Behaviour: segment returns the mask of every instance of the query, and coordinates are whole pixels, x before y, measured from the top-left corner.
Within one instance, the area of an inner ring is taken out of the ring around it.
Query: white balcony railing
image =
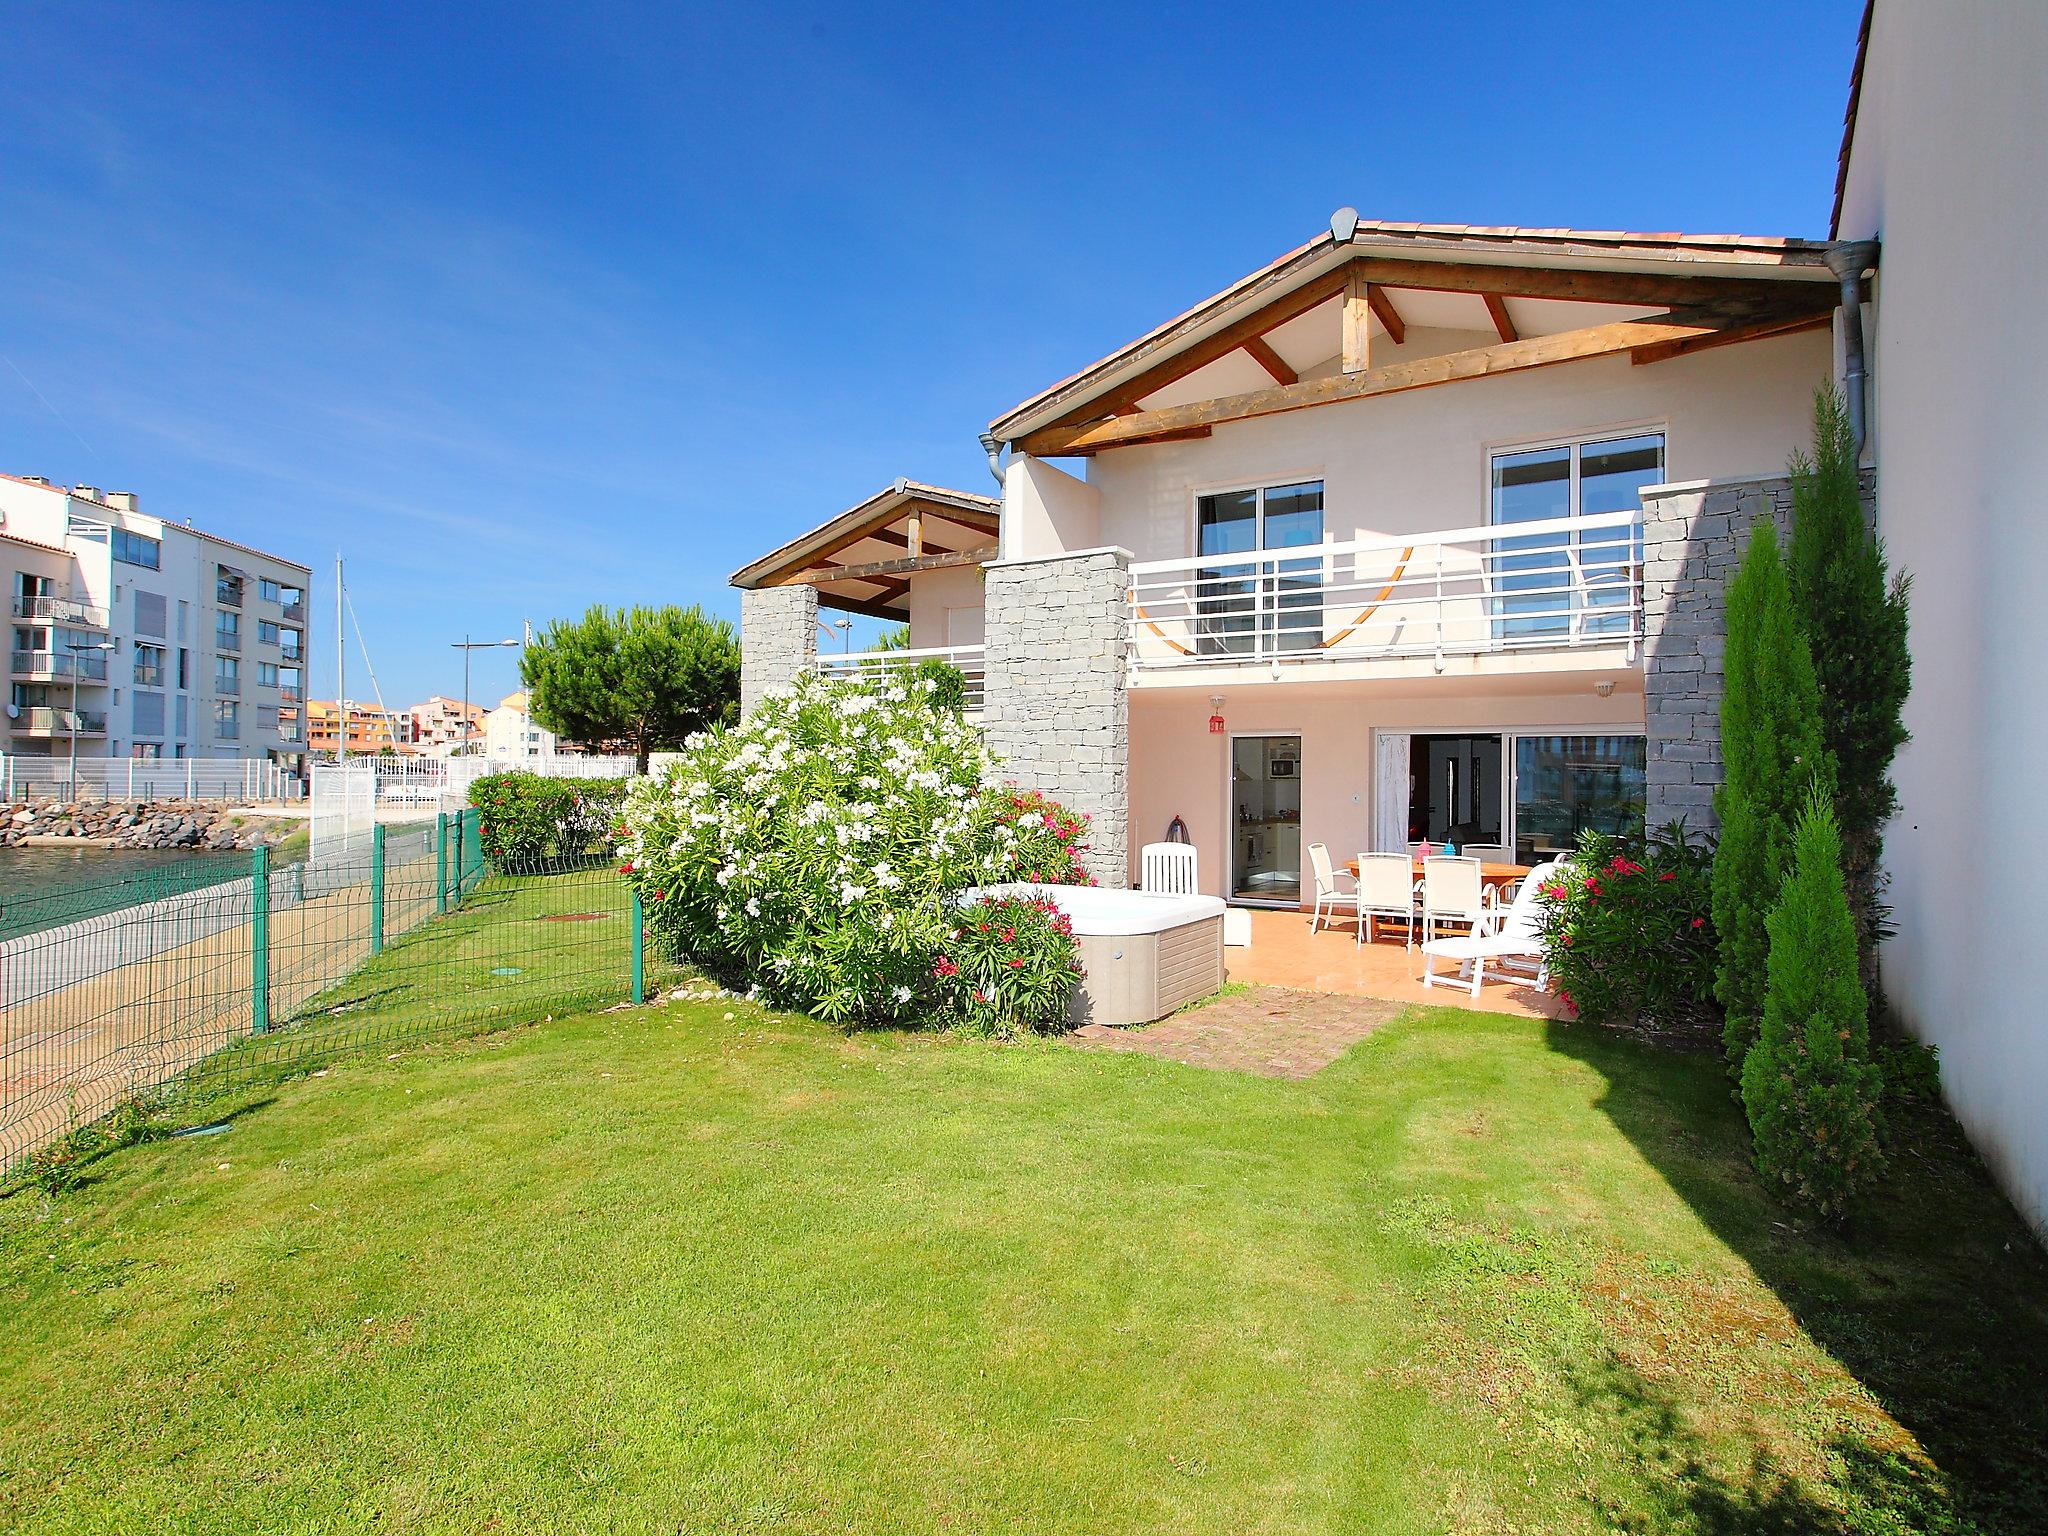
[[[1348,660],[1429,657],[1441,668],[1447,656],[1600,646],[1624,646],[1633,661],[1641,636],[1641,534],[1637,512],[1621,512],[1385,538],[1134,563],[1128,631],[1133,670],[1268,664],[1278,667]]]
[[[894,672],[909,672],[930,659],[942,660],[959,669],[964,677],[964,708],[970,712],[980,711],[983,704],[985,670],[983,645],[893,650],[820,655],[817,668],[828,677],[882,676]]]
[[[83,682],[105,682],[109,673],[104,655],[43,651],[16,651],[10,652],[10,674],[17,676],[42,677],[67,679],[75,675]]]
[[[45,595],[17,595],[13,600],[12,609],[14,618],[61,623],[83,628],[104,629],[108,627],[109,614],[105,607],[70,598]]]
[[[66,709],[32,705],[21,710],[14,726],[19,733],[30,735],[69,735],[74,731],[81,735],[104,735],[106,731],[106,716],[103,712]]]

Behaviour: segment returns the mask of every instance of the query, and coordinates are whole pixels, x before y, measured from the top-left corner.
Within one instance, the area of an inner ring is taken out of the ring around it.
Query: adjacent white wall
[[[1895,566],[1911,574],[1914,685],[1906,716],[1914,737],[1896,766],[1903,810],[1886,837],[1897,936],[1884,951],[1885,986],[1912,1026],[1941,1049],[1944,1085],[1956,1113],[2030,1219],[2048,1233],[2048,1022],[2038,988],[2041,876],[2048,867],[2048,718],[2040,704],[2043,658],[2048,656],[2048,480],[2041,458],[2048,431],[2048,308],[2039,297],[2039,271],[2048,237],[2048,7],[2035,0],[1983,0],[1961,7],[1879,0],[1873,20],[1839,235],[1883,240],[1875,313],[1873,422],[1880,524]]]
[[[1005,561],[1100,547],[1101,497],[1095,487],[1047,462],[1018,456],[1005,469],[1000,555]]]

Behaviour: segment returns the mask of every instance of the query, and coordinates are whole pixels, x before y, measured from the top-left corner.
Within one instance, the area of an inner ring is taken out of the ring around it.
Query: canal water
[[[40,848],[0,849],[0,942],[125,907],[247,875],[251,863],[248,852],[208,853],[185,850],[123,850]]]

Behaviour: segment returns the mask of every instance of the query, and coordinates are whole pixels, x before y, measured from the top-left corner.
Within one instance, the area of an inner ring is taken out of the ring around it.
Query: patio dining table
[[[1508,863],[1484,861],[1480,870],[1482,884],[1497,887],[1514,884],[1530,873],[1530,866]],[[1423,860],[1416,858],[1411,861],[1414,878],[1420,879],[1423,872]],[[1355,859],[1347,862],[1346,869],[1355,880],[1359,874],[1359,861]]]

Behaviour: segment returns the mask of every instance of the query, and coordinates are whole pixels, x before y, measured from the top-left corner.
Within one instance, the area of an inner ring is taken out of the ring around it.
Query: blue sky
[[[145,508],[308,561],[324,612],[339,550],[387,703],[460,690],[455,638],[504,636],[599,602],[697,602],[736,619],[731,569],[901,476],[990,489],[976,434],[997,412],[1309,237],[1344,203],[1373,218],[1824,236],[1859,0],[1655,7],[1637,4],[832,8],[592,4],[100,5],[65,0],[7,7],[11,96],[0,143],[0,470],[137,491]],[[509,654],[479,660],[478,697],[514,685]],[[332,689],[332,633],[320,631],[313,689]]]

